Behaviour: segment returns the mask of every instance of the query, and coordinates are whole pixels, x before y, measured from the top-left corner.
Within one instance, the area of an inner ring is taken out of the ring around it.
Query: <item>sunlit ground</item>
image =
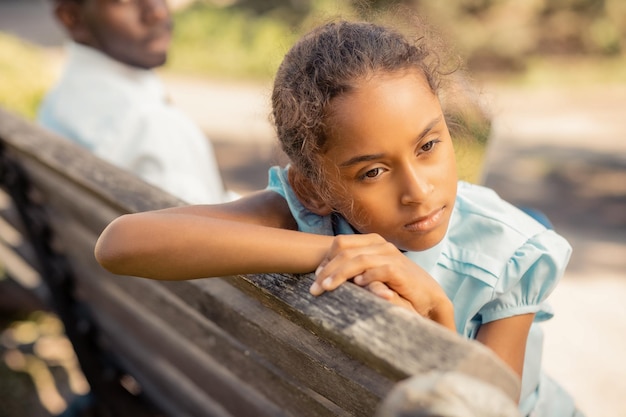
[[[37,401],[49,415],[55,416],[65,412],[70,402],[89,392],[89,386],[82,373],[70,342],[65,336],[62,323],[54,314],[43,312],[33,312],[26,318],[10,322],[3,326],[0,335],[0,348],[1,366],[6,368],[2,373],[1,384],[8,388],[15,384],[32,385],[36,398],[30,399]],[[25,414],[5,408],[3,416],[17,416]],[[20,407],[19,401],[16,401],[15,407]],[[13,397],[9,402],[19,399]]]

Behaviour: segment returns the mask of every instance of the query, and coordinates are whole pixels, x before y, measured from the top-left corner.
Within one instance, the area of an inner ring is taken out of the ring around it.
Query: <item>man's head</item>
[[[167,58],[167,53],[171,39],[172,23],[171,15],[166,0],[55,0],[55,14],[70,36],[75,42],[92,47],[101,51],[114,59],[132,66],[148,69],[163,65]]]

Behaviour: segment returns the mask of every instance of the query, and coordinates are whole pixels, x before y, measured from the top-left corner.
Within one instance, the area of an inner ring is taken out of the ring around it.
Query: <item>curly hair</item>
[[[277,72],[272,93],[272,117],[282,149],[290,159],[292,165],[302,175],[314,183],[323,184],[323,174],[320,170],[319,159],[323,153],[329,132],[327,122],[329,115],[329,105],[333,99],[354,89],[359,81],[368,76],[381,72],[391,73],[404,70],[418,70],[423,74],[431,90],[437,95],[440,85],[438,57],[426,45],[422,37],[413,42],[396,30],[377,24],[362,22],[339,21],[325,24],[315,29],[303,37],[288,51]]]

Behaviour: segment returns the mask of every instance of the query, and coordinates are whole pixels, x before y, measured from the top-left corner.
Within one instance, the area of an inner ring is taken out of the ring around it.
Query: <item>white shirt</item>
[[[93,48],[70,42],[68,46],[68,57],[60,80],[45,98],[39,110],[38,122],[50,130],[87,148],[106,161],[134,173],[146,181],[190,203],[216,203],[228,200],[211,144],[195,124],[181,112],[167,103],[162,85],[154,71],[132,67],[115,60]]]

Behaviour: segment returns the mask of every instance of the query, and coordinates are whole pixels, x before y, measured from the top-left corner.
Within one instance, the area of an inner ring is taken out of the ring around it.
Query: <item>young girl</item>
[[[96,259],[112,273],[159,279],[177,280],[238,274],[272,272],[307,273],[315,270],[315,280],[309,292],[317,296],[350,280],[375,294],[488,346],[523,379],[520,406],[524,415],[556,417],[578,415],[571,398],[540,373],[541,339],[533,324],[552,315],[543,303],[564,271],[572,249],[563,238],[504,201],[489,189],[458,181],[453,146],[439,98],[438,60],[421,41],[413,43],[389,28],[367,23],[335,22],[321,26],[302,38],[287,54],[278,71],[272,97],[274,118],[280,143],[291,161],[290,166],[270,169],[268,188],[227,204],[210,206],[189,206],[123,216],[110,223],[96,245]]]

